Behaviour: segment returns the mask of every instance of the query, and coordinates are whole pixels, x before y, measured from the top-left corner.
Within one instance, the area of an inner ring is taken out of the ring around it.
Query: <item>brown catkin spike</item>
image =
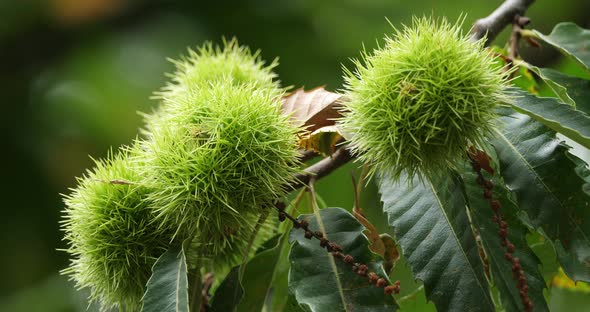
[[[509,227],[507,222],[503,218],[501,214],[501,202],[494,198],[493,189],[494,185],[492,181],[484,177],[481,171],[482,167],[475,158],[474,159],[468,151],[468,156],[470,159],[473,170],[477,174],[476,183],[483,188],[483,197],[488,201],[493,213],[492,222],[498,224],[498,235],[502,245],[506,250],[504,257],[512,265],[511,269],[513,273],[513,278],[517,281],[516,285],[525,311],[529,312],[533,311],[534,306],[528,294],[528,286],[525,274],[522,268],[519,258],[513,256],[512,254],[516,251],[516,247],[509,239]]]
[[[280,222],[288,219],[293,222],[293,228],[304,230],[304,238],[311,239],[315,238],[319,240],[319,245],[331,254],[336,259],[341,259],[345,264],[350,265],[353,272],[360,276],[368,279],[370,284],[372,284],[378,287],[385,287],[384,293],[388,295],[394,294],[398,294],[400,290],[400,284],[398,280],[394,285],[388,285],[387,279],[379,277],[375,272],[369,272],[369,268],[366,264],[356,263],[354,257],[351,255],[343,253],[343,250],[341,246],[327,239],[323,233],[319,231],[313,231],[309,229],[309,222],[306,220],[298,220],[293,217],[284,211],[285,206],[284,203],[275,203],[274,207],[278,211],[278,215]]]

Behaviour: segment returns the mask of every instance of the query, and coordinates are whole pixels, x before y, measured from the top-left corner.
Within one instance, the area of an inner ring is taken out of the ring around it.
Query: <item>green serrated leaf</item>
[[[384,205],[384,211],[389,215],[389,223],[394,227],[396,238],[402,249],[402,253],[411,267],[415,277],[424,282],[427,298],[435,303],[438,311],[496,311],[490,294],[482,263],[479,257],[475,238],[470,227],[460,181],[457,177],[421,180],[416,177],[410,178],[404,175],[404,179],[412,179],[412,186],[405,180],[394,182],[388,176],[382,179],[380,185],[381,199]]]
[[[482,197],[483,189],[476,182],[476,175],[469,164],[467,162],[460,172],[463,181],[468,207],[473,225],[476,229],[486,254],[494,284],[499,291],[503,307],[507,312],[524,310],[517,286],[517,281],[512,278],[512,263],[505,259],[506,248],[501,245],[501,240],[498,234],[499,226],[491,220],[494,214],[487,200]],[[501,212],[504,221],[508,223],[508,238],[516,248],[513,256],[519,258],[525,274],[529,288],[529,297],[534,305],[534,311],[549,311],[543,295],[543,290],[545,286],[545,282],[539,269],[540,261],[529,247],[526,240],[527,229],[518,218],[518,208],[512,200],[511,195],[504,185],[503,181],[499,175],[490,176],[486,174],[486,178],[490,179],[494,185],[493,193],[495,198],[502,203]],[[498,157],[492,152],[488,152],[494,161]],[[494,165],[494,169],[497,173],[499,165]]]
[[[555,94],[562,102],[570,105],[576,108],[576,103],[570,96],[566,87],[561,84],[553,79],[551,78],[557,78],[557,74],[563,75],[556,71],[551,69],[545,68],[540,68],[530,64],[526,63],[526,67],[538,75],[547,85]]]
[[[540,98],[525,92],[515,89],[514,92],[517,96],[511,104],[514,109],[519,112],[528,115],[548,127],[563,134],[569,138],[587,148],[590,148],[590,116],[582,111],[576,109],[570,105],[562,103],[554,98]]]
[[[583,178],[587,171],[582,161],[568,153],[568,147],[555,137],[555,132],[525,115],[505,109],[499,123],[501,127],[492,141],[499,158],[502,175],[507,186],[516,195],[519,208],[525,211],[534,226],[543,230],[544,234],[552,240],[560,261],[566,272],[573,280],[590,281],[590,196],[583,191],[587,182]]]
[[[213,312],[227,312],[236,311],[239,303],[242,299],[244,292],[240,280],[240,266],[235,266],[229,273],[215,292],[210,311]]]
[[[556,89],[562,88],[567,92],[567,96],[572,100],[577,110],[583,111],[583,112],[590,115],[590,80],[583,79],[578,77],[570,76],[555,70],[547,68],[536,68],[540,77],[553,89],[557,93]],[[566,100],[560,96],[560,99],[565,102]]]
[[[590,74],[590,30],[584,29],[571,22],[566,22],[557,24],[549,35],[544,35],[538,31],[532,30],[535,36],[540,39],[556,48],[566,56],[570,57],[584,68]]]
[[[369,284],[368,279],[359,276],[351,271],[351,266],[333,258],[326,250],[320,247],[317,239],[309,240],[304,237],[303,231],[294,228],[291,233],[291,240],[294,241],[289,258],[291,265],[289,277],[289,286],[298,303],[306,306],[313,311],[397,311],[397,305],[392,296],[385,295],[383,289]],[[310,214],[302,215],[298,218],[309,221],[309,228],[314,231],[320,230],[332,241],[337,243],[342,247],[344,252],[353,256],[356,262],[367,264],[370,270],[383,277],[387,278],[379,262],[373,261],[373,256],[368,247],[368,242],[362,233],[364,227],[349,213],[345,210],[340,208],[327,208],[319,210],[319,215]]]
[[[242,286],[244,290],[244,296],[238,306],[237,311],[261,311],[274,276],[276,267],[284,244],[288,242],[288,234],[278,235],[271,239],[272,247],[256,254],[245,266],[242,281]]]
[[[157,260],[152,269],[152,275],[148,281],[146,292],[143,298],[143,303],[142,312],[166,312],[170,311],[181,312],[189,312],[187,270],[186,259],[183,247],[179,245],[172,247],[161,256]]]

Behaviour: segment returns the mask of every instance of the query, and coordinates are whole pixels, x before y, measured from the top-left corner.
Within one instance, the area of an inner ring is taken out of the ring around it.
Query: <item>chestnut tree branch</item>
[[[353,158],[350,152],[345,145],[334,152],[331,157],[327,157],[306,169],[304,173],[300,173],[296,175],[294,182],[286,186],[287,191],[295,190],[304,186],[308,184],[311,177],[314,177],[316,180],[325,176],[345,164]]]
[[[490,44],[503,29],[508,25],[513,23],[515,16],[519,15],[523,16],[526,10],[535,0],[506,0],[495,10],[488,16],[477,20],[472,27],[471,34],[472,32],[472,40],[477,40],[486,37],[486,46]]]

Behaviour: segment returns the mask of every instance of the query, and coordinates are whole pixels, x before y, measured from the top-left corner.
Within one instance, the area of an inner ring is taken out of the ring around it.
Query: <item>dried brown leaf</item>
[[[384,243],[379,235],[377,230],[365,217],[360,210],[355,207],[353,210],[353,216],[367,229],[363,231],[369,242],[369,249],[374,253],[384,258],[386,250]]]
[[[328,91],[322,86],[306,91],[302,88],[296,90],[283,98],[283,102],[281,110],[283,114],[288,115],[296,126],[304,127],[307,131],[312,132],[323,127],[335,125],[335,119],[341,117],[339,110],[341,95]]]
[[[386,272],[390,274],[394,267],[398,259],[399,261],[400,255],[395,240],[388,234],[385,233],[380,235],[381,240],[384,247],[384,255],[383,257],[384,261],[383,265]]]

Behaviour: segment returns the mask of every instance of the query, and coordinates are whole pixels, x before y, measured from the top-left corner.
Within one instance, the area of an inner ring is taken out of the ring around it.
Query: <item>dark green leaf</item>
[[[535,121],[528,116],[506,110],[499,123],[502,127],[492,142],[498,155],[502,175],[508,188],[516,194],[518,206],[525,211],[534,226],[543,230],[544,234],[552,240],[565,271],[574,280],[590,281],[590,196],[583,191],[588,187],[584,178],[588,176],[588,171],[583,162],[568,153],[568,148],[555,137],[555,132]]]
[[[402,249],[402,253],[412,268],[415,277],[424,282],[427,298],[435,303],[438,311],[495,311],[495,307],[491,298],[482,263],[479,257],[477,245],[469,223],[459,177],[451,177],[444,179],[420,180],[414,176],[411,186],[404,178],[401,182],[395,182],[386,177],[380,183],[381,198],[384,205],[384,211],[388,214],[390,225],[394,226],[396,238]]]
[[[304,307],[300,305],[299,304],[293,294],[288,294],[286,298],[286,302],[284,306],[280,311],[285,312],[306,312],[309,310]]]
[[[241,266],[235,266],[230,272],[223,281],[216,291],[211,305],[211,312],[227,312],[236,311],[239,303],[242,299],[244,292],[240,282],[239,271]]]
[[[351,270],[351,266],[338,259],[334,259],[326,250],[320,247],[317,239],[307,240],[302,230],[294,229],[291,233],[291,237],[294,242],[289,258],[291,265],[289,277],[289,286],[299,304],[305,305],[313,311],[396,311],[397,306],[392,296],[385,295],[383,289],[369,284],[368,279],[357,275]],[[362,233],[365,228],[348,212],[340,208],[327,208],[319,211],[319,215],[309,214],[298,218],[308,220],[310,229],[315,231],[321,230],[328,239],[340,245],[345,253],[352,255],[356,262],[368,264],[370,270],[383,277],[386,276],[380,264],[373,261],[373,256],[368,247],[368,242]]]
[[[143,303],[142,312],[166,312],[170,311],[181,312],[189,312],[188,293],[187,268],[185,255],[183,247],[181,245],[172,247],[167,251],[157,260],[152,269],[152,275],[147,283],[147,289],[143,299]]]
[[[590,30],[584,29],[571,22],[557,24],[549,35],[545,35],[535,30],[533,31],[536,36],[559,50],[564,54],[570,57],[582,66],[586,71],[590,73]]]
[[[555,70],[547,68],[537,68],[542,78],[549,84],[549,80],[555,85],[563,87],[566,91],[568,96],[572,99],[575,104],[575,108],[586,113],[586,114],[590,114],[590,80],[587,80],[567,75]]]
[[[583,112],[576,109],[570,105],[561,103],[555,98],[539,98],[523,91],[515,90],[515,92],[518,97],[513,100],[512,107],[517,111],[530,116],[550,128],[565,135],[574,141],[590,149],[590,116]]]
[[[557,74],[558,75],[565,75],[554,70],[546,68],[541,68],[534,66],[530,64],[526,64],[527,67],[541,78],[562,102],[570,105],[573,107],[577,107],[575,102],[568,93],[567,88],[560,83],[551,78],[558,78]]]
[[[270,240],[274,246],[256,254],[245,266],[242,281],[242,286],[244,290],[244,296],[238,307],[238,311],[261,311],[264,304],[267,293],[272,283],[276,268],[283,245],[288,242],[288,235],[284,234],[281,236],[277,236]]]
[[[570,76],[555,70],[548,68],[539,68],[529,64],[525,65],[536,73],[555,93],[564,103],[571,104],[577,109],[587,114],[590,114],[590,80],[586,80],[578,77]]]
[[[501,240],[498,234],[499,226],[492,221],[493,211],[490,207],[488,200],[483,198],[483,189],[476,182],[476,175],[467,162],[460,172],[463,179],[468,206],[472,222],[476,229],[486,254],[494,284],[499,291],[504,309],[508,311],[520,311],[524,310],[517,286],[517,281],[512,278],[512,263],[504,258],[506,250],[501,244]],[[549,311],[543,295],[543,290],[545,286],[545,282],[539,270],[540,262],[528,245],[526,239],[527,229],[518,218],[518,209],[513,201],[509,192],[505,187],[503,181],[498,174],[498,166],[493,164],[496,173],[493,177],[486,174],[486,178],[491,179],[494,185],[493,193],[495,198],[501,202],[501,215],[508,224],[508,238],[516,248],[513,256],[518,257],[525,273],[529,289],[529,296],[533,303],[535,311]],[[495,153],[489,152],[493,160],[497,159]]]

